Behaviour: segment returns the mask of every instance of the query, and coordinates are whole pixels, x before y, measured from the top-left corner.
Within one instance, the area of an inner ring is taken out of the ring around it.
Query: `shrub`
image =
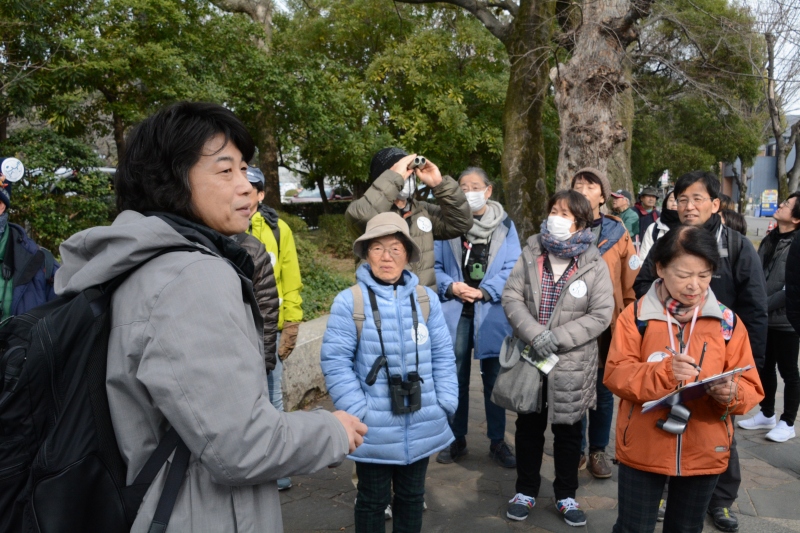
[[[353,240],[346,223],[344,215],[340,214],[334,215],[320,215],[319,220],[319,230],[323,235],[325,250],[337,257],[344,259],[353,258]]]
[[[303,233],[308,231],[308,226],[304,220],[298,216],[292,214],[285,211],[278,211],[278,217],[282,220],[288,225],[291,230],[293,234]]]
[[[325,254],[320,252],[319,248],[301,235],[296,241],[297,250],[303,285],[301,295],[303,300],[302,305],[305,321],[311,320],[328,313],[336,295],[353,284],[353,280],[333,270],[325,262]]]

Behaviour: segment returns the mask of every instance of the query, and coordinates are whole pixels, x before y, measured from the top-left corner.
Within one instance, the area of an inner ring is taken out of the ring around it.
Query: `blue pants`
[[[459,320],[454,346],[459,392],[459,402],[451,427],[456,439],[464,439],[468,431],[469,390],[471,363],[471,353],[474,347],[474,319],[462,316]],[[495,357],[480,360],[480,364],[484,393],[484,402],[487,421],[487,434],[493,445],[504,441],[506,418],[505,409],[496,405],[490,401],[492,391],[500,369],[499,358]]]
[[[282,376],[283,366],[281,361],[276,352],[276,367],[267,376],[270,400],[273,406],[279,411],[284,411],[282,388]],[[280,346],[280,331],[278,333],[276,345]]]
[[[597,409],[589,410],[588,417],[589,448],[590,452],[603,451],[609,443],[614,404],[614,398],[612,393],[603,383],[604,368],[598,368],[597,389]],[[582,433],[581,451],[584,455],[586,448],[587,415],[585,413],[581,421],[582,425],[581,435]]]

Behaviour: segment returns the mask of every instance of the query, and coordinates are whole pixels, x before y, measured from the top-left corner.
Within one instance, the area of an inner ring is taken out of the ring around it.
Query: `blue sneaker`
[[[517,493],[509,502],[510,504],[507,511],[507,518],[517,521],[524,521],[528,516],[535,503],[535,498],[527,496],[521,493]]]
[[[565,498],[556,502],[556,508],[563,516],[566,523],[571,526],[582,526],[586,525],[586,517],[584,512],[580,510],[578,502],[572,498]]]

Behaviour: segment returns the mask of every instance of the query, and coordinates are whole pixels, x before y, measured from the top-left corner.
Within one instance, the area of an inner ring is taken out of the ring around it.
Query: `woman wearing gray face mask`
[[[398,148],[386,148],[375,153],[370,166],[370,178],[372,185],[361,198],[352,202],[348,208],[345,217],[349,228],[355,238],[364,233],[367,224],[375,215],[386,212],[395,212],[402,216],[408,225],[411,237],[421,250],[420,262],[409,264],[407,268],[418,276],[421,284],[436,290],[436,279],[434,269],[434,241],[455,238],[467,232],[472,225],[472,214],[466,198],[455,180],[448,176],[442,176],[437,166],[428,159],[424,165],[413,169],[408,168],[418,154],[409,154]],[[437,201],[436,205],[414,198],[416,190],[416,180],[429,187]]]
[[[519,238],[513,223],[499,203],[491,200],[492,185],[483,169],[472,167],[461,173],[459,184],[466,197],[473,214],[473,225],[466,234],[447,241],[437,241],[434,246],[436,259],[435,266],[438,289],[446,322],[454,345],[459,386],[459,402],[455,417],[450,426],[457,439],[437,456],[437,462],[447,464],[457,461],[467,453],[466,439],[468,419],[471,352],[480,363],[490,456],[502,467],[515,468],[516,460],[510,448],[504,441],[506,416],[506,410],[489,401],[500,369],[499,350],[504,338],[512,332],[499,301],[507,279],[520,253]]]

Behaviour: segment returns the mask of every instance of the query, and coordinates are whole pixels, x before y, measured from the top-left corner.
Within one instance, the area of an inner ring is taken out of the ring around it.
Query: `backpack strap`
[[[742,236],[738,231],[727,228],[728,253],[732,274],[735,274],[736,266],[742,247]]]
[[[646,321],[639,320],[638,315],[638,310],[639,300],[635,299],[633,303],[634,320],[637,326],[637,329],[641,337],[643,338],[647,327],[648,322]]]
[[[351,291],[353,298],[353,308],[352,317],[356,326],[357,336],[357,345],[359,344],[362,330],[366,317],[364,313],[364,303],[363,292],[359,284],[355,284],[348,289]]]
[[[416,286],[417,299],[420,305],[424,322],[427,323],[430,312],[430,299],[425,287],[421,285]]]
[[[279,225],[276,223],[275,227],[272,228],[272,231],[276,242],[277,247],[276,262],[278,257],[280,257],[280,238],[281,238]]]

